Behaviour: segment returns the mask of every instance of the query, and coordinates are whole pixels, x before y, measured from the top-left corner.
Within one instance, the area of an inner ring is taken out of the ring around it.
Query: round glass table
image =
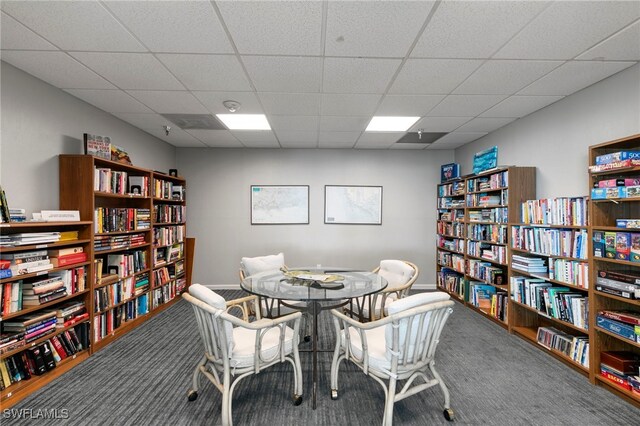
[[[318,350],[317,327],[318,316],[321,311],[346,305],[351,299],[365,296],[376,293],[386,288],[388,284],[384,278],[372,272],[338,268],[301,267],[284,271],[269,271],[246,277],[241,283],[242,289],[261,298],[266,298],[278,300],[283,305],[294,309],[308,312],[312,320],[311,336],[312,344],[312,406],[316,409],[317,379],[317,354]],[[292,304],[291,301],[304,302]]]

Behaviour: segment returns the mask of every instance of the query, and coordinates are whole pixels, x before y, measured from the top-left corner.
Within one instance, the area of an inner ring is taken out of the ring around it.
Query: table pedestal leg
[[[312,388],[312,409],[316,409],[317,381],[318,377],[317,364],[317,360],[318,338],[317,331],[318,329],[317,318],[319,311],[319,302],[312,302],[311,304],[312,326],[312,361],[313,365]]]

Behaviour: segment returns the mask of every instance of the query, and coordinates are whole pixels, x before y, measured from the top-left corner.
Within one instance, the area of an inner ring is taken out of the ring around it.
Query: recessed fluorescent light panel
[[[421,117],[405,117],[383,116],[374,116],[367,127],[365,131],[391,132],[406,131]]]
[[[226,125],[229,130],[271,130],[270,126],[264,114],[216,114],[217,117]]]

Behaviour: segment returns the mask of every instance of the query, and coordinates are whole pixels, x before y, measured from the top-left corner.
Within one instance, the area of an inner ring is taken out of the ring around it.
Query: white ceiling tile
[[[490,60],[485,63],[466,80],[459,86],[455,89],[453,93],[460,94],[513,94],[532,82],[538,79],[548,73],[562,64],[562,61],[533,61],[511,60]]]
[[[389,149],[395,142],[406,134],[405,132],[364,132],[358,140],[355,147],[357,148],[370,149]]]
[[[237,138],[235,138],[231,132],[227,130],[215,130],[193,129],[189,129],[185,131],[190,134],[210,147],[240,148],[244,147]]]
[[[312,146],[317,146],[318,135],[317,131],[304,132],[298,131],[276,131],[276,135],[282,147],[307,146],[314,145]]]
[[[170,113],[193,114],[204,114],[209,112],[190,92],[184,91],[142,91],[132,90],[126,92],[158,113]]]
[[[572,59],[597,43],[608,37],[640,16],[640,2],[634,1],[556,1],[539,15],[534,20],[512,39],[496,54],[493,58],[521,59]]]
[[[316,93],[320,91],[322,71],[322,59],[318,57],[313,58],[309,57],[286,57],[252,56],[245,56],[241,58],[245,65],[247,72],[257,91],[270,92],[309,93],[309,92]]]
[[[259,93],[259,97],[267,114],[288,115],[319,115],[320,105],[320,94],[298,94],[276,93]]]
[[[104,3],[128,29],[153,52],[198,53],[233,53],[233,49],[221,24],[210,2],[198,1],[109,1]]]
[[[402,68],[389,91],[392,94],[448,94],[453,90],[476,70],[484,61],[477,60],[433,59],[409,59]]]
[[[70,52],[72,56],[117,86],[122,89],[149,90],[184,90],[183,86],[165,68],[152,54],[132,53],[105,53],[83,52]]]
[[[432,1],[410,2],[399,1],[387,2],[328,2],[325,54],[329,56],[394,57],[404,57],[412,44],[434,4]],[[397,30],[402,27],[402,31]]]
[[[2,10],[10,15],[58,47],[63,50],[110,51],[142,52],[147,50],[99,3],[95,1],[2,1]]]
[[[164,63],[171,72],[190,90],[235,91],[251,91],[252,89],[238,60],[235,56],[229,55],[201,55],[179,54],[157,54],[158,59]]]
[[[426,132],[450,132],[456,129],[473,118],[474,117],[424,117],[414,124],[408,131],[417,132],[419,128]]]
[[[352,148],[358,138],[361,134],[361,132],[320,132],[318,139],[318,146],[321,148]]]
[[[268,118],[271,128],[277,132],[279,137],[281,131],[315,132],[317,132],[319,119],[318,116],[300,116],[270,115]]]
[[[452,58],[488,58],[546,6],[545,2],[535,1],[449,1],[441,3],[411,54],[412,57]]]
[[[452,132],[435,141],[435,142],[427,147],[427,149],[454,149],[480,138],[486,135],[486,132]]]
[[[325,132],[358,132],[363,131],[371,119],[371,117],[343,116],[320,116],[320,131]]]
[[[507,97],[504,95],[451,95],[446,97],[443,101],[430,111],[428,115],[434,117],[466,117],[477,116]]]
[[[240,130],[236,131],[231,131],[232,135],[242,142],[245,147],[252,148],[280,148],[277,139],[272,131],[243,131]]]
[[[399,59],[344,58],[325,58],[324,65],[324,70],[323,91],[327,93],[384,93],[392,78],[401,63]]]
[[[253,114],[260,114],[264,113],[262,108],[255,93],[251,92],[226,92],[204,91],[192,91],[191,93],[211,112],[215,114],[229,112],[226,107],[224,107],[223,102],[227,100],[232,100],[240,103],[241,105],[239,111],[240,113]]]
[[[563,98],[563,96],[522,96],[516,95],[508,98],[481,114],[482,117],[509,117],[518,118],[523,117],[531,113],[547,106]]]
[[[123,91],[117,90],[73,89],[64,90],[76,97],[85,101],[109,113],[153,113],[153,111]]]
[[[515,118],[504,118],[482,117],[478,117],[456,129],[456,132],[491,132],[517,119]]]
[[[1,49],[41,50],[58,50],[56,47],[23,25],[4,13],[1,13],[0,24],[0,45]]]
[[[168,137],[163,129],[155,130],[157,129],[145,129],[146,132],[156,137],[157,138],[177,147],[193,147],[202,148],[208,146],[193,136],[189,134],[183,130],[179,128],[172,128]]]
[[[376,115],[413,116],[424,116],[436,105],[445,98],[445,95],[386,95],[383,99],[380,105],[376,111]]]
[[[640,20],[626,28],[588,50],[584,53],[576,58],[588,60],[590,59],[605,60],[640,60]]]
[[[173,128],[174,124],[160,115],[155,113],[114,113],[113,115],[130,124],[143,130],[152,129],[159,131],[164,129],[163,126],[167,125]]]
[[[242,54],[320,55],[321,49],[322,2],[317,1],[291,2],[231,2],[223,1],[216,4],[238,50]]]
[[[382,95],[372,94],[322,94],[320,113],[324,115],[339,115],[356,116],[373,115],[380,99]]]
[[[100,76],[63,52],[55,51],[1,51],[2,60],[56,87],[63,89],[69,88],[88,89],[115,89],[116,87]]]
[[[523,89],[517,94],[528,95],[568,95],[580,90],[635,64],[634,62],[570,61]]]

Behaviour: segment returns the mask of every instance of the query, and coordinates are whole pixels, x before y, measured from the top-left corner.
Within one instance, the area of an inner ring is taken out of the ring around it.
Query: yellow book
[[[11,385],[11,381],[7,367],[5,363],[5,360],[0,360],[0,373],[2,377],[2,381],[3,381],[5,388]]]
[[[64,231],[60,232],[60,241],[78,240],[78,231]]]

